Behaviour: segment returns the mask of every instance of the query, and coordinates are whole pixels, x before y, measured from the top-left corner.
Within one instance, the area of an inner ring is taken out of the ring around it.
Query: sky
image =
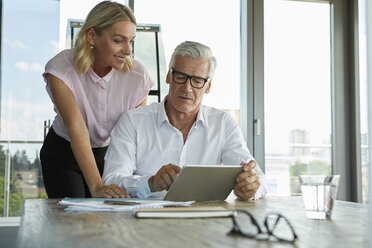
[[[54,117],[53,107],[46,93],[42,75],[46,63],[58,50],[58,30],[59,2],[47,0],[30,0],[26,1],[16,0],[3,0],[2,54],[1,63],[2,61],[1,79],[1,123],[0,136],[1,140],[5,140],[9,139],[16,140],[39,141],[43,139],[43,121]],[[28,151],[30,157],[35,157],[35,150],[38,147],[33,145]]]

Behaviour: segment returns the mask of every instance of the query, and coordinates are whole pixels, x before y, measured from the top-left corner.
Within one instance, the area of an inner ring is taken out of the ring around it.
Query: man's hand
[[[106,185],[102,184],[90,190],[91,192],[92,197],[96,197],[113,198],[130,198],[130,195],[123,189],[117,185],[116,184]]]
[[[173,164],[169,164],[161,167],[159,171],[147,181],[152,192],[165,190],[169,190],[170,187],[180,171],[181,171],[181,167],[178,166]]]
[[[241,165],[243,165],[243,172],[242,172],[237,176],[236,181],[237,183],[234,188],[235,194],[239,197],[246,200],[252,199],[255,195],[260,185],[259,178],[259,177],[255,168],[256,167],[256,163],[253,159],[248,163],[246,163],[242,162]]]

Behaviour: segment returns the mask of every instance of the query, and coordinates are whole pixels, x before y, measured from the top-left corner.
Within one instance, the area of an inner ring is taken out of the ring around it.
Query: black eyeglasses
[[[282,215],[278,213],[273,213],[267,214],[264,220],[264,225],[266,229],[266,232],[262,231],[262,229],[256,220],[251,213],[245,210],[236,210],[236,214],[232,215],[233,227],[228,234],[233,235],[241,235],[248,238],[254,238],[252,239],[267,241],[273,238],[277,241],[289,242],[292,243],[296,241],[298,237],[288,219]]]
[[[205,78],[194,76],[190,76],[184,73],[177,71],[172,68],[170,70],[172,74],[172,78],[174,82],[178,84],[182,84],[186,83],[187,80],[190,79],[190,85],[195,88],[199,89],[203,88],[205,84],[209,81],[209,78]]]

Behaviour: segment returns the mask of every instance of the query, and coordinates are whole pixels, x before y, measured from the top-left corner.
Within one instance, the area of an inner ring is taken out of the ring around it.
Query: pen
[[[109,200],[105,200],[104,203],[105,204],[123,205],[136,205],[140,204],[140,203],[132,201],[121,201]]]

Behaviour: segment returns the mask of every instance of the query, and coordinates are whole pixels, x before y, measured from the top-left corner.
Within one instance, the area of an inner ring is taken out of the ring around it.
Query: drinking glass
[[[307,216],[310,219],[327,219],[331,218],[331,214],[335,203],[340,176],[341,175],[300,175],[301,189],[302,193]]]

